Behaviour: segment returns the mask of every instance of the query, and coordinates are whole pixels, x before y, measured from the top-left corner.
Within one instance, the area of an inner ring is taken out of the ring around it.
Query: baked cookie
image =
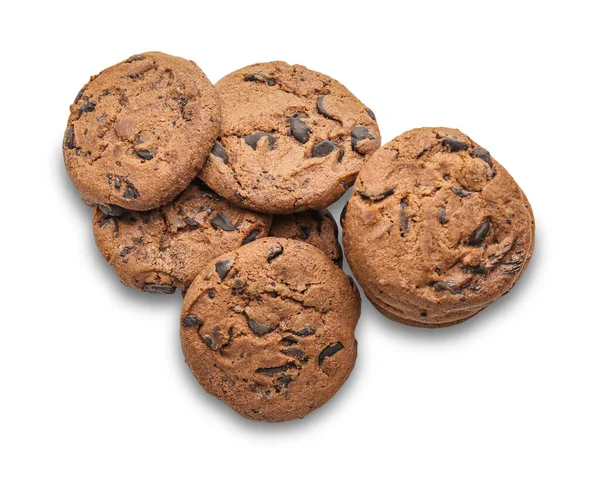
[[[64,160],[69,175],[87,204],[117,205],[132,210],[149,210],[165,204],[186,188],[199,171],[218,134],[220,123],[220,112],[216,90],[195,62],[157,52],[149,52],[134,56],[93,76],[78,94],[71,108],[63,143]]]
[[[360,172],[351,199],[342,214],[343,241],[348,263],[367,296],[385,316],[406,324],[428,327],[446,326],[464,321],[510,290],[522,274],[532,254],[534,243],[534,217],[527,198],[510,175],[488,152],[458,130],[443,128],[421,128],[404,133],[379,149]]]
[[[108,209],[103,206],[94,208],[93,229],[97,245],[107,262],[111,264],[124,284],[133,288],[152,293],[173,293],[177,287],[186,290],[206,263],[217,256],[269,234],[272,216],[248,211],[230,204],[196,180],[173,201],[159,208],[146,212],[127,211],[114,207]]]
[[[320,250],[304,242],[278,238],[264,238],[219,257],[204,267],[185,297],[181,317],[181,339],[185,359],[200,384],[210,393],[226,403],[241,415],[254,420],[275,422],[301,418],[328,401],[344,383],[354,366],[358,348],[353,334],[360,314],[360,297],[354,283]]]
[[[326,207],[336,201],[353,183],[367,156],[380,146],[380,135],[374,114],[337,81],[299,65],[291,65],[279,61],[252,65],[227,75],[215,85],[221,101],[222,121],[221,135],[199,176],[215,191],[242,207],[275,214],[285,214]]]
[[[320,249],[328,255],[336,265],[341,267],[343,262],[343,256],[342,249],[338,241],[338,228],[334,218],[326,208],[321,210],[313,210],[287,215],[278,215],[274,216],[269,236],[299,240],[304,241]]]

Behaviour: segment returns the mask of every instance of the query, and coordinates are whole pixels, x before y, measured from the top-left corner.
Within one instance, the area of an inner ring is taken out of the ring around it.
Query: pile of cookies
[[[93,76],[77,95],[71,109],[63,143],[65,167],[83,199],[93,210],[93,228],[97,246],[125,285],[150,293],[184,293],[180,335],[186,362],[201,385],[245,417],[268,422],[300,418],[327,402],[347,379],[356,361],[357,347],[354,332],[361,306],[358,288],[344,272],[336,222],[326,209],[356,183],[351,199],[342,212],[343,242],[349,265],[369,300],[388,318],[413,326],[440,327],[464,321],[510,290],[525,269],[534,248],[534,218],[528,201],[513,179],[489,153],[459,131],[443,128],[424,128],[406,132],[382,147],[375,115],[338,81],[302,66],[276,62],[251,65],[227,75],[213,86],[195,62],[157,52],[138,54]]]

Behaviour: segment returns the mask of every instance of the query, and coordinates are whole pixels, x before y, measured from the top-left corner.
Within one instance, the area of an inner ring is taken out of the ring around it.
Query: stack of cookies
[[[360,295],[351,278],[343,272],[337,224],[327,209],[358,181],[342,218],[345,251],[354,274],[374,306],[390,319],[417,326],[445,326],[465,320],[508,291],[522,273],[532,253],[534,224],[529,202],[509,174],[483,149],[456,129],[432,128],[409,131],[382,147],[376,116],[336,80],[298,65],[275,62],[252,65],[233,72],[213,86],[196,63],[161,53],[137,54],[91,78],[74,99],[63,143],[65,165],[72,180],[91,209],[97,246],[125,285],[150,293],[184,293],[180,336],[186,362],[201,385],[245,417],[268,422],[301,418],[330,399],[349,376],[358,354],[354,332],[360,313]]]

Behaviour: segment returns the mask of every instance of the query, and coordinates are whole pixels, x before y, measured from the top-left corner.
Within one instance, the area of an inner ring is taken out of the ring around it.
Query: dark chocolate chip
[[[316,332],[315,328],[311,326],[306,326],[297,331],[291,330],[287,331],[297,336],[304,337],[314,335]]]
[[[211,221],[212,226],[216,229],[221,229],[225,231],[233,231],[237,230],[237,227],[231,223],[229,219],[222,213],[218,213]]]
[[[409,223],[408,219],[406,215],[406,208],[408,204],[407,198],[403,198],[400,203],[400,224],[401,236],[406,236],[409,227]]]
[[[143,56],[134,56],[125,61],[125,63],[130,63],[138,61],[141,61],[145,59],[145,57]]]
[[[305,240],[306,240],[310,237],[311,231],[311,230],[310,226],[302,225],[300,227],[300,232],[301,234],[300,239]]]
[[[268,137],[269,149],[273,149],[276,141],[274,137],[270,134],[265,132],[260,131],[253,134],[249,135],[243,137],[244,141],[255,150],[257,146],[259,140],[264,137]]]
[[[86,89],[84,86],[78,93],[74,101],[74,104],[77,104],[81,99],[83,95],[86,90]]]
[[[243,245],[247,244],[257,239],[260,234],[261,234],[261,230],[259,229],[255,229],[250,232],[243,241],[242,244]]]
[[[102,228],[107,224],[109,223],[113,223],[114,227],[114,233],[118,232],[119,228],[118,220],[114,217],[110,216],[105,216],[100,220],[99,225],[99,227]]]
[[[465,198],[470,197],[470,194],[466,192],[460,187],[453,187],[452,190],[453,193],[458,196],[462,198]]]
[[[216,294],[215,290],[211,289],[212,290],[208,290],[207,293],[209,298],[212,299],[216,296]]]
[[[303,144],[305,144],[309,139],[312,131],[309,126],[300,119],[300,115],[297,113],[291,117],[290,122],[290,127],[292,134],[297,141]]]
[[[462,150],[466,150],[469,148],[469,144],[465,142],[459,140],[455,138],[449,137],[445,137],[442,141],[443,146],[448,146],[451,152],[457,152]]]
[[[276,328],[271,326],[262,324],[255,321],[247,316],[246,317],[247,323],[250,329],[256,334],[260,336],[261,336],[268,333],[273,331]]]
[[[125,209],[117,205],[111,204],[109,204],[99,203],[98,206],[101,211],[106,215],[111,216],[121,216],[124,212],[125,214]]]
[[[185,317],[182,322],[182,326],[185,328],[190,328],[195,326],[199,326],[200,328],[203,324],[203,321],[195,316],[195,315],[190,314]]]
[[[257,82],[262,82],[267,83],[268,86],[272,86],[276,85],[276,82],[274,78],[268,77],[265,74],[261,73],[255,73],[253,74],[249,74],[244,77],[244,81],[248,82],[252,81]]]
[[[315,145],[312,150],[312,157],[323,157],[328,155],[334,151],[340,145],[330,140],[327,140],[320,142]]]
[[[211,153],[213,155],[221,159],[223,159],[222,160],[224,164],[228,164],[228,158],[229,160],[228,154],[224,147],[219,143],[215,142],[212,148]]]
[[[490,221],[485,221],[473,232],[468,241],[468,246],[480,246],[490,231],[491,225]]]
[[[135,153],[141,158],[146,160],[150,160],[154,158],[154,153],[148,150],[135,150]]]
[[[344,205],[344,206],[341,212],[340,217],[340,222],[343,228],[344,225],[344,222],[347,212],[348,205],[349,201]]]
[[[366,111],[369,116],[374,120],[376,121],[376,117],[374,113],[370,108],[366,108]]]
[[[336,120],[336,118],[330,115],[326,110],[324,106],[324,96],[319,96],[317,100],[317,111],[326,118],[333,120]]]
[[[352,130],[351,135],[351,141],[352,149],[357,152],[363,154],[358,148],[358,142],[369,139],[370,140],[376,138],[370,134],[368,129],[364,126],[357,126]]]
[[[448,222],[446,209],[442,208],[441,208],[438,214],[438,219],[439,221],[442,225],[447,223]]]
[[[119,255],[120,257],[124,257],[128,254],[130,253],[130,252],[133,248],[133,246],[126,246],[120,251]]]
[[[280,350],[281,353],[288,356],[294,357],[301,360],[305,360],[306,358],[306,354],[300,349],[296,347],[291,347],[293,348],[284,349]]]
[[[226,258],[217,262],[215,266],[215,269],[221,281],[226,277],[230,270],[232,266],[232,262],[230,258]]]
[[[417,156],[417,159],[419,159],[423,157],[429,150],[431,148],[427,148],[423,149]]]
[[[329,345],[323,349],[320,353],[318,359],[318,361],[319,367],[327,357],[331,357],[344,348],[343,344],[339,342],[337,342]]]
[[[286,364],[281,366],[272,367],[258,368],[256,371],[256,373],[265,375],[270,376],[274,376],[284,372],[288,370],[290,366]]]
[[[202,338],[204,343],[212,349],[215,350],[219,348],[217,347],[213,347],[213,340],[211,336],[207,335],[206,335]]]
[[[484,265],[480,265],[472,266],[468,265],[461,268],[464,273],[487,274],[487,269]]]
[[[96,103],[94,100],[88,100],[81,106],[78,112],[78,118],[80,118],[81,117],[83,113],[87,113],[95,111]]]
[[[199,223],[194,219],[190,217],[188,217],[184,218],[184,220],[187,225],[193,228],[195,228],[199,226]]]
[[[506,269],[502,270],[502,274],[509,275],[516,274],[520,271],[522,267],[522,263],[521,261],[517,261],[514,265]]]
[[[270,248],[268,253],[267,260],[270,263],[277,257],[281,255],[283,252],[283,247],[279,245]]]
[[[493,166],[490,154],[487,150],[483,149],[484,148],[477,147],[470,153],[471,157],[481,159],[491,167]]]
[[[65,132],[64,139],[64,144],[66,148],[70,149],[74,149],[75,147],[74,129],[74,125],[69,125],[66,130]]]
[[[449,291],[455,291],[455,290],[457,286],[457,282],[453,280],[448,280],[450,281],[442,282],[435,282],[431,283],[431,285],[440,290]]]
[[[282,337],[281,342],[285,345],[289,345],[298,343],[298,340],[292,336],[287,336],[283,338]]]
[[[287,387],[292,380],[291,376],[284,375],[276,379],[278,384],[274,387],[277,392],[280,392],[284,387],[287,388]]]
[[[158,284],[145,283],[143,287],[144,291],[149,293],[168,294],[173,294],[176,290],[175,286],[172,285]]]
[[[127,183],[127,187],[123,195],[124,198],[129,200],[138,198],[140,195],[139,191],[135,185],[134,184],[127,180],[126,183]],[[115,186],[117,186],[116,180],[115,182]]]
[[[390,188],[380,193],[372,194],[367,193],[361,190],[357,190],[360,196],[364,199],[372,201],[379,201],[391,195],[395,192],[395,188]]]

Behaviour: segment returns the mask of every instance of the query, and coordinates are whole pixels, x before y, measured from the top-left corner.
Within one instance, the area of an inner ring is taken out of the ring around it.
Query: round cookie
[[[367,156],[380,146],[380,134],[373,112],[367,108],[341,84],[332,78],[301,66],[278,61],[247,66],[226,76],[215,85],[221,101],[222,121],[221,136],[209,156],[200,176],[212,189],[242,207],[275,214],[287,214],[308,210],[325,208],[337,200],[353,183]]]
[[[210,393],[226,403],[241,415],[254,420],[275,422],[301,418],[328,401],[346,380],[355,364],[357,348],[354,332],[360,313],[360,296],[353,282],[320,250],[304,242],[278,238],[264,238],[217,258],[205,267],[191,286],[185,298],[181,315],[181,342],[186,362],[201,385]]]
[[[446,326],[466,320],[510,290],[524,271],[533,252],[535,228],[533,214],[527,198],[507,171],[484,149],[458,130],[442,128],[421,128],[404,133],[379,149],[360,172],[351,198],[342,215],[343,241],[348,263],[367,296],[382,313],[391,319],[414,326],[435,327]]]
[[[343,262],[343,255],[341,247],[338,241],[338,228],[334,218],[326,208],[321,210],[313,210],[287,215],[278,215],[274,216],[269,236],[299,240],[304,241],[320,249],[327,254],[336,265],[342,266]]]
[[[272,216],[248,211],[230,204],[205,186],[195,181],[173,201],[159,208],[146,212],[126,211],[114,206],[108,209],[104,207],[95,207],[93,218],[93,230],[97,245],[106,260],[114,269],[123,283],[133,288],[152,293],[173,293],[177,287],[186,290],[206,263],[217,256],[269,234]]]
[[[195,62],[157,52],[149,52],[134,56],[93,76],[78,94],[70,108],[70,114],[63,142],[64,161],[69,175],[87,204],[117,205],[132,210],[142,211],[153,209],[170,201],[186,187],[198,173],[218,134],[220,125],[220,112],[216,90]]]

